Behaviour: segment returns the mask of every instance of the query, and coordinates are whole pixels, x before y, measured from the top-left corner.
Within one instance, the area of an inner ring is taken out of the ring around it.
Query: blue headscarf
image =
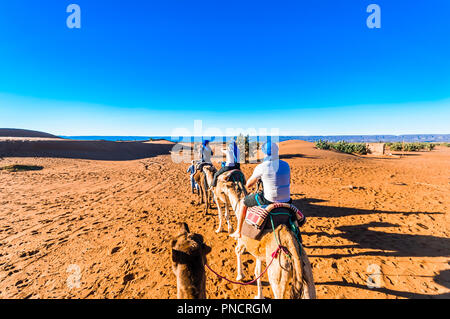
[[[233,152],[233,156],[235,163],[235,165],[238,161],[237,155],[238,149],[238,148],[235,137],[234,139],[233,137],[232,139],[228,145],[229,150]]]
[[[273,157],[278,157],[278,146],[274,143],[272,143],[270,137],[268,138],[268,142],[264,144],[261,148],[262,152],[267,156],[264,158],[264,162],[265,161],[273,160]]]
[[[203,162],[204,160],[204,151],[206,147],[209,142],[209,140],[203,140],[202,144],[201,159]]]

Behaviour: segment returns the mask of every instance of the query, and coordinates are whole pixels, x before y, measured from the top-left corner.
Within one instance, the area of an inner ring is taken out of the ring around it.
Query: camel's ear
[[[203,254],[206,255],[210,253],[212,249],[211,248],[211,247],[203,243],[202,246]]]
[[[192,235],[193,240],[197,242],[198,243],[203,244],[204,240],[203,236],[200,234],[195,233],[195,234]]]
[[[177,239],[176,238],[172,238],[171,243],[171,247],[174,248],[177,242]]]
[[[182,228],[184,228],[184,230],[188,233],[190,233],[189,227],[188,227],[187,223],[182,223]]]
[[[182,222],[178,223],[177,222],[176,228],[174,234],[177,238],[180,235],[190,233],[188,225],[185,223],[180,223]]]

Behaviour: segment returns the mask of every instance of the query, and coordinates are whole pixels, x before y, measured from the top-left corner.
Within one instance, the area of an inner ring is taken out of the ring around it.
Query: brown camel
[[[312,272],[312,268],[307,255],[303,248],[297,241],[294,234],[290,231],[286,225],[279,225],[275,231],[279,240],[281,245],[287,248],[292,257],[290,258],[284,253],[280,251],[267,271],[271,287],[276,299],[283,299],[316,298],[316,292]],[[256,258],[255,277],[261,274],[261,266],[263,261],[268,265],[272,259],[272,253],[276,251],[278,246],[272,230],[267,230],[260,240],[254,240],[244,236],[239,239],[235,250],[237,257],[237,270],[238,274],[236,279],[239,281],[244,278],[241,262],[241,255],[246,249]],[[215,198],[225,202],[226,208],[226,216],[229,232],[232,227],[230,224],[227,203],[230,203],[238,219],[239,207],[242,203],[245,192],[236,182],[225,181],[225,177],[220,176],[218,180],[217,186],[214,190]],[[263,298],[262,293],[261,278],[257,281],[258,293],[256,298]],[[216,231],[221,231],[222,225],[220,209],[220,205],[217,205],[219,209],[219,229]]]
[[[202,235],[190,233],[187,223],[179,223],[177,226],[176,235],[172,238],[171,245],[171,249],[172,269],[177,279],[177,299],[206,299],[206,290],[205,285],[206,279],[205,272],[206,256],[212,249],[204,243]]]
[[[228,181],[229,176],[235,171],[228,171],[219,176],[217,180],[217,184],[215,188],[213,188],[214,200],[218,210],[219,224],[216,233],[220,233],[223,229],[222,222],[222,216],[221,203],[224,203],[225,207],[225,218],[227,222],[228,232],[231,233],[234,231],[230,219],[229,208],[230,204],[236,216],[237,216],[241,198],[247,193],[245,186],[238,182]]]
[[[199,185],[199,195],[201,198],[200,204],[205,203],[205,214],[207,214],[209,210],[211,202],[212,197],[209,188],[209,186],[212,182],[216,169],[214,166],[204,165],[202,171],[198,171],[194,174],[194,178],[195,182]]]
[[[281,225],[274,229],[281,246],[287,248],[287,253],[281,250],[279,251],[277,256],[272,260],[272,254],[276,251],[279,246],[272,230],[265,231],[265,232],[260,240],[256,240],[243,236],[238,239],[238,243],[235,249],[237,257],[237,280],[242,280],[243,276],[241,262],[241,255],[246,248],[256,259],[255,272],[255,276],[261,275],[261,266],[263,261],[268,265],[272,262],[268,269],[267,273],[272,290],[276,299],[316,299],[316,293],[312,272],[312,268],[307,255],[301,244],[298,243],[294,235],[286,225]],[[255,299],[263,299],[261,278],[257,280],[258,293]]]

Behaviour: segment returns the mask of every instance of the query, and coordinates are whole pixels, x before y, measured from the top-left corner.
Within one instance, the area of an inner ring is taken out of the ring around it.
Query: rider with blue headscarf
[[[212,164],[211,158],[213,154],[213,153],[209,145],[209,140],[204,140],[202,143],[202,145],[199,151],[200,162],[203,163],[207,163]]]
[[[235,140],[235,138],[233,138],[228,144],[227,148],[222,150],[226,157],[226,161],[224,166],[217,172],[214,175],[213,181],[211,185],[211,187],[216,187],[217,183],[217,180],[220,175],[228,171],[236,169],[240,169],[240,153],[239,149]]]
[[[262,181],[264,191],[246,196],[241,202],[238,225],[236,232],[230,235],[231,237],[240,238],[242,226],[245,219],[248,207],[269,205],[275,202],[291,203],[290,192],[290,168],[288,163],[279,159],[278,149],[278,145],[269,141],[262,146],[262,151],[265,155],[264,162],[256,166],[252,175],[247,182],[246,187],[249,188],[256,184],[258,180]]]

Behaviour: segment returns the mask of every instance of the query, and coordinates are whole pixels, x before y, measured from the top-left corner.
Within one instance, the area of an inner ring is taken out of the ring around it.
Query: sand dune
[[[0,156],[19,157],[41,157],[70,158],[100,160],[132,160],[152,157],[165,154],[169,154],[174,144],[166,141],[144,142],[123,142],[101,141],[86,141],[66,140],[62,139],[60,140],[14,140],[0,141]]]
[[[43,142],[0,142],[1,165],[19,164],[44,166],[44,170],[16,173],[0,172],[0,298],[176,298],[176,282],[171,270],[168,243],[174,222],[186,221],[194,232],[202,233],[213,251],[208,255],[209,265],[232,279],[236,274],[234,243],[226,233],[214,234],[217,223],[216,210],[205,216],[196,196],[190,194],[186,169],[188,164],[172,162],[169,154],[172,144],[165,142],[143,143],[79,142]],[[297,141],[281,142],[281,156],[290,164],[292,172],[292,195],[295,203],[309,219],[302,230],[304,242],[312,263],[319,298],[450,298],[449,206],[450,148],[440,147],[431,152],[410,153],[401,158],[376,158],[355,156],[328,151],[316,150],[311,143]],[[207,272],[207,298],[252,298],[257,290],[254,286],[242,287],[226,283]],[[372,264],[381,269],[380,288],[368,288],[367,281],[374,269]],[[249,280],[256,265],[250,255],[243,255],[244,269]],[[248,178],[255,164],[245,164],[242,169]],[[266,296],[273,296],[266,283],[263,290]]]
[[[37,131],[28,130],[20,129],[16,129],[0,128],[0,137],[5,137],[16,138],[20,137],[37,138],[44,138],[61,139],[61,138],[51,134]]]

